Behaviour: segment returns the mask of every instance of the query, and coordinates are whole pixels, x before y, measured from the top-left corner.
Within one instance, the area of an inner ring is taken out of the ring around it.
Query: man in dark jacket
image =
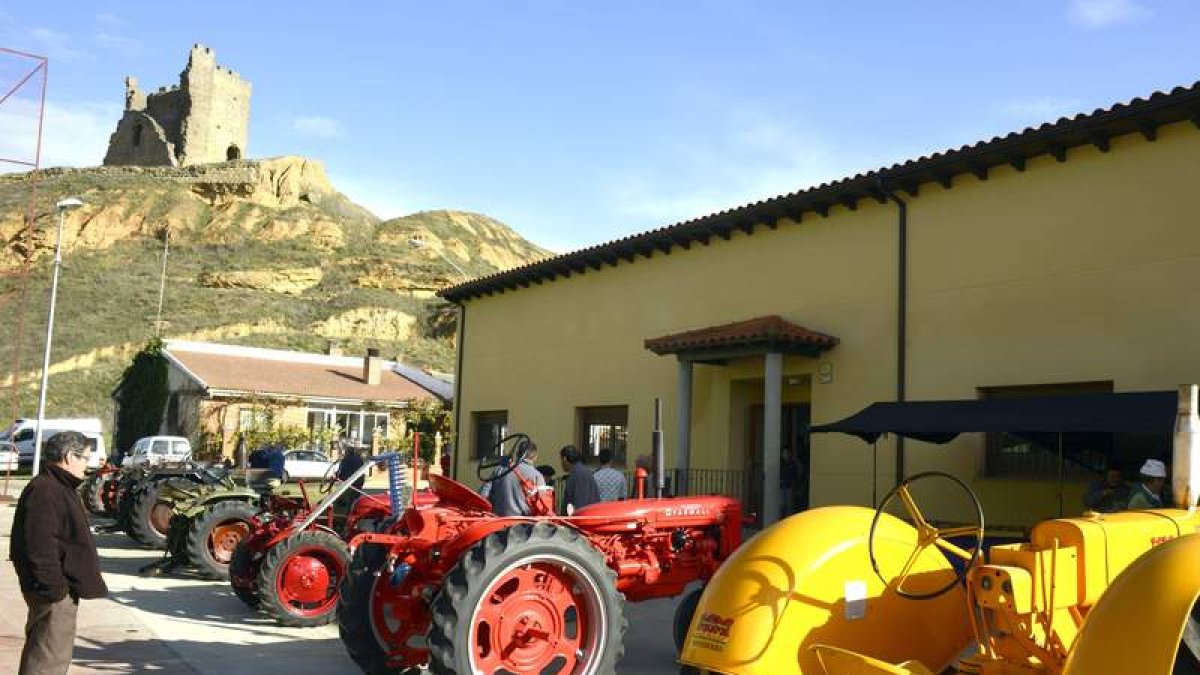
[[[270,478],[282,481],[286,472],[286,460],[283,446],[277,443],[272,443],[265,448],[265,456],[267,472]]]
[[[561,449],[560,453],[563,469],[568,472],[564,488],[565,496],[564,500],[566,515],[571,515],[576,511],[586,506],[601,501],[599,489],[591,469],[584,464],[581,453],[574,445],[567,445]]]
[[[358,449],[353,446],[346,446],[345,451],[339,463],[336,475],[337,481],[343,481],[347,479],[363,467],[364,461]],[[361,490],[365,482],[365,476],[360,476],[353,485],[354,489]]]
[[[28,610],[19,673],[45,675],[67,673],[71,661],[79,599],[102,598],[108,593],[100,571],[98,555],[83,504],[76,490],[82,481],[87,467],[88,438],[77,432],[61,432],[48,439],[42,449],[43,471],[22,490],[14,516],[10,554]]]
[[[345,449],[336,471],[335,477],[339,482],[344,481],[363,467],[364,459],[356,447],[344,444]],[[356,479],[352,486],[353,489],[345,491],[338,500],[338,504],[343,508],[349,508],[357,500],[365,482],[366,476],[364,475]]]

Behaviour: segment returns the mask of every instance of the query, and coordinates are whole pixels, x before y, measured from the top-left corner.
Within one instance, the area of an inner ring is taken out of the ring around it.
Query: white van
[[[42,439],[43,444],[51,437],[60,431],[78,431],[93,441],[88,461],[88,468],[99,468],[106,462],[107,455],[102,434],[102,426],[99,418],[60,418],[44,420]],[[17,447],[19,465],[27,466],[32,464],[36,435],[37,419],[22,419],[17,420],[5,430],[0,433],[0,442],[10,442]]]
[[[166,462],[172,462],[185,460],[189,458],[191,454],[190,442],[186,437],[172,436],[151,436],[139,439],[125,455],[122,461],[122,467],[130,467],[145,464],[154,465]]]

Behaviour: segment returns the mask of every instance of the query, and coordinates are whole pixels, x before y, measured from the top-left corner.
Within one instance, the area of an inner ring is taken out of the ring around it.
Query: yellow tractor
[[[1176,433],[1174,493],[1177,507],[1047,520],[1033,527],[1028,542],[994,545],[984,552],[983,508],[968,486],[948,474],[930,472],[905,479],[874,509],[851,506],[820,507],[788,518],[751,539],[724,563],[701,594],[680,651],[681,664],[706,672],[734,675],[928,675],[952,673],[997,675],[1200,675],[1200,513],[1195,509],[1200,465],[1189,441],[1182,449]],[[943,504],[952,492],[971,516],[940,527],[922,514],[920,495],[933,491]],[[1191,397],[1191,419],[1195,419],[1195,389]],[[1182,435],[1197,439],[1195,427]]]

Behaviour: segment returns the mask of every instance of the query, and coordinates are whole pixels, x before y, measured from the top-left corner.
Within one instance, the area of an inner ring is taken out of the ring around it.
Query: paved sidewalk
[[[335,624],[315,629],[286,629],[250,611],[233,595],[227,582],[213,582],[177,575],[158,577],[138,576],[137,569],[160,558],[162,552],[139,548],[124,534],[98,534],[102,568],[110,591],[110,598],[81,602],[74,663],[70,675],[109,675],[129,673],[157,673],[163,675],[261,675],[266,672],[293,675],[357,674],[361,672],[345,653]],[[670,629],[676,600],[661,600],[626,606],[630,627],[626,639],[626,656],[618,672],[634,675],[677,672]],[[0,651],[0,674],[17,672],[26,611],[7,553],[14,506],[0,503],[0,562],[5,566],[0,581]]]

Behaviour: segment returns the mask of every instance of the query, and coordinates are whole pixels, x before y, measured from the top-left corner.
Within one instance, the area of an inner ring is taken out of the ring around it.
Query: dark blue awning
[[[874,403],[856,414],[834,423],[811,426],[810,432],[840,432],[855,435],[871,444],[886,432],[933,443],[947,443],[961,433],[982,432],[1007,432],[1017,434],[1071,433],[1173,433],[1179,394],[1174,391],[1156,392],[1105,393],[964,400],[885,402]]]

